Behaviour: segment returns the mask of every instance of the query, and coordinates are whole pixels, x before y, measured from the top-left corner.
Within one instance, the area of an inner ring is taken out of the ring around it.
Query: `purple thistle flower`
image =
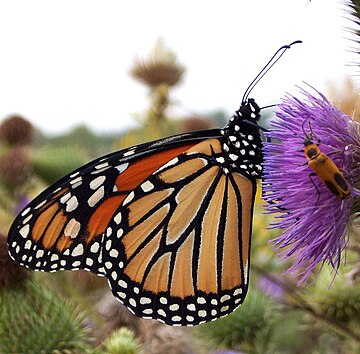
[[[262,290],[262,292],[272,298],[277,300],[281,300],[283,298],[284,294],[283,288],[265,275],[263,275],[258,278],[256,283],[258,287]]]
[[[14,214],[16,215],[20,213],[30,202],[30,200],[27,196],[23,195],[19,195],[17,198],[17,203],[14,208]]]
[[[277,119],[271,122],[271,130],[265,134],[273,141],[264,143],[264,158],[263,197],[268,203],[266,207],[268,213],[276,213],[275,220],[270,227],[284,229],[283,235],[273,240],[277,249],[284,249],[280,254],[282,259],[292,258],[294,262],[293,266],[287,271],[300,276],[299,284],[306,282],[317,264],[329,263],[336,272],[340,264],[341,258],[341,252],[346,246],[347,242],[348,220],[350,216],[350,209],[355,197],[360,195],[359,191],[356,187],[359,181],[360,155],[360,145],[359,124],[333,106],[322,94],[315,90],[318,98],[303,90],[301,90],[306,99],[302,101],[292,96],[287,96],[278,107]],[[314,143],[318,144],[320,151],[328,155],[343,173],[351,189],[351,196],[346,199],[341,199],[332,193],[321,181],[317,176],[310,176],[314,171],[308,166],[304,151],[304,142],[306,135],[310,136]]]

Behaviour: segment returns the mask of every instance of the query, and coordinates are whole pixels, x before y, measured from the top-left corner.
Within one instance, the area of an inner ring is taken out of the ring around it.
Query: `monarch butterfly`
[[[94,160],[66,176],[40,194],[17,216],[9,231],[8,244],[10,256],[21,265],[35,270],[49,271],[86,269],[100,276],[106,276],[114,296],[132,312],[140,317],[156,319],[170,325],[192,326],[219,318],[230,313],[243,302],[248,290],[250,242],[256,181],[262,174],[262,144],[259,125],[260,109],[253,99],[248,98],[250,91],[277,60],[296,41],[279,49],[246,90],[241,105],[224,129],[212,129],[173,136],[122,150]]]
[[[318,176],[321,181],[332,193],[342,199],[348,198],[350,195],[350,189],[348,184],[346,180],[341,172],[337,166],[325,153],[321,152],[319,146],[313,142],[312,137],[312,131],[311,134],[305,134],[306,137],[304,141],[304,154],[307,159],[307,163],[314,172],[314,174]],[[315,184],[313,185],[317,188]]]

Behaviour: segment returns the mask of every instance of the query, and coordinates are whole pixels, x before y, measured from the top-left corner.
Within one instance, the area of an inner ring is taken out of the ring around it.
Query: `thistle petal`
[[[283,235],[273,240],[276,248],[281,250],[280,257],[285,260],[290,257],[294,261],[293,265],[287,272],[294,273],[300,276],[299,284],[307,282],[315,267],[320,263],[321,267],[326,263],[330,264],[336,273],[341,261],[341,253],[348,243],[348,222],[351,206],[356,196],[360,195],[359,191],[356,186],[359,185],[360,147],[359,125],[348,116],[332,106],[325,96],[310,86],[315,92],[315,96],[302,89],[305,100],[300,100],[293,96],[288,95],[278,107],[277,119],[271,122],[271,130],[265,134],[272,140],[264,144],[264,158],[263,197],[268,203],[266,207],[268,213],[276,214],[274,221],[270,227],[284,229]],[[350,187],[351,195],[348,199],[341,199],[332,193],[317,176],[311,176],[312,171],[303,152],[305,140],[308,134],[318,146],[321,151],[329,156],[342,172]]]

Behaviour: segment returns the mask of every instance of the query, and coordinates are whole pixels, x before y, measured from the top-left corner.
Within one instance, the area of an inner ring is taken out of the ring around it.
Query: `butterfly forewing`
[[[221,139],[209,139],[198,144],[161,166],[129,194],[111,219],[105,237],[105,246],[103,250],[103,259],[110,285],[115,296],[134,313],[145,318],[155,318],[172,325],[194,325],[221,317],[229,313],[241,304],[247,292],[249,252],[253,202],[256,187],[255,182],[236,172],[229,172],[218,160],[223,154]]]
[[[102,251],[105,233],[109,223],[120,206],[132,190],[156,170],[170,160],[198,142],[213,136],[219,136],[219,130],[210,130],[191,134],[185,134],[164,139],[123,150],[95,160],[66,176],[43,192],[24,209],[15,220],[9,232],[8,243],[10,256],[21,264],[34,270],[51,271],[69,269],[73,270],[81,268],[91,271],[99,275],[105,275],[102,258]]]

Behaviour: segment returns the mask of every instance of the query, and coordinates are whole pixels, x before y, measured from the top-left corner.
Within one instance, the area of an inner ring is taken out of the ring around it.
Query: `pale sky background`
[[[353,74],[357,68],[345,66],[356,57],[348,52],[351,46],[345,26],[352,26],[341,2],[334,0],[226,0],[222,1],[206,0],[177,1],[161,0],[134,0],[130,1],[110,0],[64,0],[60,1],[38,0],[0,0],[0,120],[12,113],[20,113],[45,132],[56,133],[66,131],[76,124],[85,123],[95,130],[106,132],[118,131],[135,125],[134,114],[143,112],[148,104],[146,89],[127,74],[135,57],[147,57],[159,37],[163,38],[166,45],[176,53],[179,61],[187,68],[184,82],[173,92],[172,99],[180,104],[176,108],[179,114],[208,112],[223,108],[230,113],[238,107],[245,89],[278,47],[299,39],[304,43],[294,46],[261,81],[251,94],[261,106],[277,103],[286,92],[297,93],[295,85],[301,85],[304,80],[325,93],[329,81],[341,84],[345,73]]]

